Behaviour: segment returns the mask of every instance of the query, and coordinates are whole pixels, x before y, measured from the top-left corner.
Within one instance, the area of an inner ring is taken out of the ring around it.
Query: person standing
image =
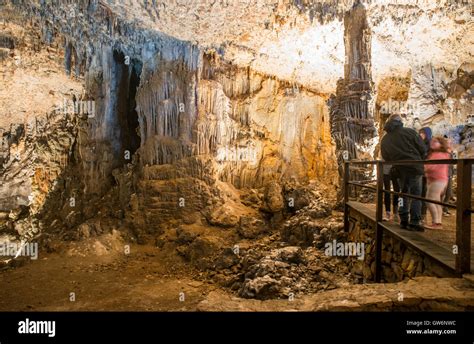
[[[388,119],[384,127],[386,134],[382,139],[381,144],[381,151],[384,161],[415,160],[423,160],[426,154],[426,150],[425,145],[421,138],[415,130],[404,127],[401,116],[393,113]],[[424,173],[423,165],[419,164],[411,165],[397,165],[392,167],[398,173],[400,180],[400,185],[402,193],[410,194],[416,196],[420,196],[422,184],[421,180]],[[404,197],[399,207],[400,225],[401,228],[415,231],[425,231],[421,223],[421,201]]]
[[[449,166],[446,164],[425,164],[425,173],[427,180],[427,193],[426,198],[442,202],[445,191],[448,184],[449,176]],[[436,137],[431,140],[428,160],[450,159],[450,153],[448,152],[449,148],[447,140],[441,137]],[[432,219],[432,225],[425,225],[425,228],[430,229],[442,229],[442,221],[443,209],[441,205],[430,203],[427,206]]]
[[[422,139],[424,144],[425,144],[425,149],[427,153],[429,152],[430,148],[430,142],[432,138],[432,132],[431,128],[427,127],[424,127],[419,130],[419,134]],[[426,196],[427,185],[427,181],[425,175],[423,175],[422,180],[422,192],[421,196],[425,198]],[[427,210],[427,203],[423,201],[422,200],[422,205],[421,210],[422,218],[423,220],[426,216]],[[424,156],[423,159],[426,159],[426,156]]]
[[[449,164],[448,169],[448,184],[443,198],[443,202],[445,203],[449,203],[451,199],[452,195],[452,180],[454,173],[454,166],[453,164]],[[444,138],[448,141],[448,152],[450,156],[450,159],[454,159],[454,154],[451,141],[445,134]],[[446,216],[450,216],[451,214],[449,211],[448,207],[443,207],[443,215]]]
[[[386,212],[384,220],[389,221],[394,220],[392,221],[399,222],[398,213],[398,195],[393,195],[393,202],[391,202],[392,197],[390,193],[384,193],[384,203]],[[400,192],[400,189],[397,176],[396,175],[396,169],[392,169],[392,165],[384,164],[383,167],[383,182],[385,190],[391,190],[393,186],[393,191]],[[391,210],[391,204],[393,209],[393,216]]]
[[[424,127],[419,130],[419,134],[425,146],[425,150],[427,154],[430,149],[430,142],[432,138],[432,132],[431,128],[427,127]]]

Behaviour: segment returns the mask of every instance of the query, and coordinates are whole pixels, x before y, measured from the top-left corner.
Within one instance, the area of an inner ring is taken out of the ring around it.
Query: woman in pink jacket
[[[449,179],[448,166],[447,164],[425,164],[425,173],[427,181],[427,187],[426,198],[438,201],[442,201]],[[450,155],[448,152],[449,146],[447,140],[441,137],[433,137],[430,143],[430,151],[427,160],[431,160],[450,159]],[[430,203],[426,204],[431,215],[432,221],[431,225],[425,225],[425,228],[432,229],[442,229],[442,215],[443,213],[441,205]]]

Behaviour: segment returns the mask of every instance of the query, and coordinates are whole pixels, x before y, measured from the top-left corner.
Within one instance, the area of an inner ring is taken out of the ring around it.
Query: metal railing
[[[441,160],[424,160],[402,161],[382,161],[378,160],[366,161],[344,161],[344,225],[345,231],[349,231],[349,189],[350,185],[368,189],[376,192],[376,210],[375,221],[376,225],[375,236],[375,257],[376,265],[375,278],[376,282],[380,282],[381,278],[381,270],[382,266],[381,262],[383,231],[382,222],[383,216],[383,194],[387,193],[413,199],[436,204],[456,210],[456,242],[458,252],[455,258],[455,269],[457,274],[461,275],[465,273],[470,273],[471,267],[471,215],[474,211],[471,206],[472,186],[472,166],[474,159],[445,159]],[[457,164],[457,174],[456,204],[447,203],[433,200],[414,195],[383,189],[383,165],[391,165],[440,164]],[[354,181],[350,180],[350,165],[376,165],[376,180]],[[376,186],[366,185],[372,182],[376,182]]]

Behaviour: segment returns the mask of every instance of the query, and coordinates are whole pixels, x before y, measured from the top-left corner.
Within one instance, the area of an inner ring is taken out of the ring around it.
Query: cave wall
[[[35,28],[32,51],[42,45],[62,55],[64,72],[85,87],[74,95],[80,101],[93,102],[96,113],[74,124],[74,138],[61,149],[68,151],[68,164],[59,171],[76,177],[74,190],[63,185],[62,201],[72,196],[85,205],[91,197],[99,198],[118,185],[127,184],[126,194],[141,194],[154,183],[158,210],[165,208],[191,190],[190,196],[197,209],[208,205],[207,194],[221,194],[222,182],[237,188],[261,187],[273,180],[306,182],[313,179],[321,183],[335,185],[334,173],[341,161],[341,151],[350,151],[350,157],[369,158],[377,139],[375,131],[385,116],[381,114],[382,103],[393,98],[393,94],[377,95],[388,80],[406,80],[396,98],[413,102],[418,110],[403,113],[410,126],[433,125],[436,133],[451,132],[463,157],[472,154],[472,131],[466,123],[472,118],[472,22],[465,14],[470,8],[464,2],[394,1],[264,1],[239,3],[220,1],[206,7],[197,2],[97,1],[4,1],[14,12],[11,19]],[[30,186],[32,178],[17,188],[24,201],[36,186]],[[12,146],[2,140],[2,155],[12,157]],[[2,47],[2,59],[11,54]],[[9,122],[3,132],[12,132]],[[20,123],[21,113],[12,122]],[[133,182],[123,176],[133,174]],[[65,96],[72,97],[72,92],[62,92]],[[51,113],[53,108],[44,108],[44,112]],[[169,195],[165,188],[175,188]]]
[[[218,54],[202,54],[196,70],[190,70],[182,63],[155,62],[157,69],[150,78],[142,83],[137,95],[141,137],[140,160],[142,164],[171,164],[182,158],[191,156],[212,157],[216,162],[215,169],[219,180],[231,183],[237,187],[261,187],[271,180],[295,179],[300,181],[328,177],[334,168],[330,160],[333,150],[328,128],[329,120],[324,96],[286,82],[220,61]]]
[[[0,48],[7,52],[1,63],[0,74],[2,84],[0,94],[0,218],[7,216],[10,211],[15,211],[20,208],[29,209],[32,214],[38,213],[46,200],[48,193],[57,187],[57,181],[70,161],[77,134],[77,120],[72,116],[73,104],[69,103],[69,109],[64,108],[65,100],[75,94],[80,94],[82,87],[78,81],[71,79],[62,71],[64,53],[60,39],[47,38],[50,43],[44,44],[41,32],[33,27],[16,12],[5,10],[1,12],[2,26]]]
[[[228,190],[226,184],[239,189],[262,188],[275,181],[282,183],[288,181],[306,183],[311,180],[333,186],[336,169],[329,125],[329,115],[326,103],[327,97],[304,87],[258,73],[248,68],[237,67],[225,61],[214,51],[201,53],[191,65],[184,59],[171,62],[162,58],[161,54],[144,64],[144,69],[152,72],[142,74],[142,80],[137,95],[137,108],[139,117],[141,145],[137,152],[139,177],[133,197],[134,205],[128,215],[131,223],[149,229],[163,223],[183,219],[186,223],[195,221],[199,211],[212,222],[213,214],[222,210],[224,216],[232,216],[221,209],[234,208],[238,213],[240,200],[230,197],[234,192]],[[147,64],[155,65],[155,69],[148,68]]]
[[[51,178],[49,187],[42,190],[40,206],[45,205],[45,210],[60,207],[45,221],[51,225],[58,219],[70,228],[93,216],[99,210],[93,205],[103,202],[103,196],[118,186],[121,204],[139,224],[141,216],[147,224],[166,220],[166,211],[172,209],[169,219],[184,216],[177,207],[179,199],[186,199],[186,212],[200,211],[217,202],[223,204],[226,183],[238,188],[260,188],[272,181],[290,180],[305,183],[312,179],[331,184],[335,168],[334,151],[329,132],[329,116],[326,103],[327,95],[307,87],[235,65],[223,59],[221,51],[205,48],[146,29],[117,16],[107,4],[94,1],[80,1],[73,4],[53,1],[45,3],[15,3],[13,7],[20,13],[31,18],[29,25],[44,45],[58,44],[58,52],[63,54],[63,72],[84,85],[82,91],[67,95],[68,101],[93,103],[94,112],[85,114],[73,124],[72,140],[62,148],[67,151],[67,163]],[[123,176],[133,169],[131,180]],[[55,179],[59,181],[59,187],[52,187]],[[24,196],[32,191],[30,186]],[[55,135],[52,127],[49,134]]]

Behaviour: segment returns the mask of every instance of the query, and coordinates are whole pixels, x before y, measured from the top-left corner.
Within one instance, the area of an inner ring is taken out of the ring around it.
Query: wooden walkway
[[[379,224],[383,228],[384,232],[394,237],[421,254],[431,258],[446,268],[456,274],[455,263],[455,256],[450,249],[437,244],[423,236],[423,234],[419,232],[414,232],[402,229],[401,229],[399,225],[392,222],[384,221]],[[376,221],[376,210],[375,205],[352,201],[347,202],[347,204],[350,208],[363,216],[375,225]],[[471,271],[474,271],[474,259],[471,259]]]
[[[474,211],[472,204],[472,176],[474,159],[466,159],[419,160],[390,161],[372,160],[364,160],[344,161],[344,228],[347,233],[349,229],[349,212],[352,208],[357,209],[365,216],[374,221],[375,235],[375,281],[380,283],[382,272],[382,246],[383,236],[385,232],[395,236],[421,253],[431,257],[451,269],[453,257],[456,275],[460,277],[471,272],[473,268],[471,239],[472,215]],[[443,247],[428,239],[424,234],[402,230],[395,224],[383,221],[383,201],[386,194],[398,195],[405,201],[413,199],[443,206],[456,211],[455,244],[458,249],[457,254],[452,253],[452,245]],[[384,189],[383,180],[383,169],[386,164],[394,166],[403,165],[413,166],[414,164],[427,165],[444,165],[448,164],[457,166],[456,171],[457,186],[456,191],[456,204],[442,202],[415,195]],[[376,207],[375,212],[355,203],[349,206],[350,201],[349,197],[354,188],[372,190],[375,194]],[[366,179],[371,175],[370,171],[376,171],[376,180]],[[366,173],[361,173],[365,166],[370,166]],[[351,176],[357,179],[363,178],[363,180],[351,180]],[[351,173],[351,165],[356,168]]]

